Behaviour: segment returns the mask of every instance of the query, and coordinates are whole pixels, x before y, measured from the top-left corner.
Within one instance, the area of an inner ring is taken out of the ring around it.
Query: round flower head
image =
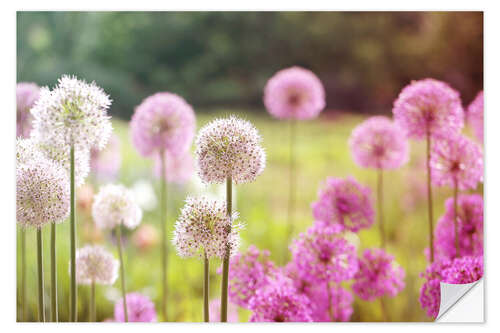
[[[245,253],[239,253],[233,256],[230,261],[229,272],[229,288],[228,292],[231,302],[245,308],[249,308],[249,300],[255,295],[256,291],[268,285],[270,280],[278,271],[273,262],[269,259],[270,253],[266,250],[261,251],[256,247],[251,245]]]
[[[432,79],[422,79],[424,80],[414,81],[403,89],[394,103],[393,111],[395,122],[402,128],[406,130],[408,136],[415,139],[422,139],[426,137],[427,133],[432,136],[437,135],[448,135],[452,133],[458,133],[463,126],[464,119],[464,114],[460,98],[459,93],[443,82]]]
[[[354,278],[353,290],[362,300],[372,301],[377,298],[385,296],[394,297],[403,289],[405,285],[404,281],[405,275],[404,269],[396,263],[393,256],[388,254],[383,249],[366,249],[362,257],[358,259],[359,265],[359,269]]]
[[[235,253],[239,246],[239,236],[238,231],[242,228],[239,224],[231,226],[233,221],[239,216],[234,212],[232,217],[227,216],[225,202],[204,197],[196,198],[188,197],[179,217],[175,225],[173,243],[180,257],[191,257],[195,256],[211,258],[215,257],[224,258],[226,251],[226,246],[229,245],[231,254]],[[232,231],[228,234],[229,228]]]
[[[457,185],[460,190],[475,189],[478,182],[483,180],[483,158],[481,150],[479,146],[471,140],[460,134],[456,134],[441,138],[435,142],[431,151],[431,175],[433,184],[440,186],[448,186],[453,188]]]
[[[368,187],[363,186],[357,182],[354,178],[350,177],[344,179],[338,178],[328,177],[323,188],[319,189],[318,200],[312,204],[313,215],[316,220],[332,224],[338,223],[348,230],[356,232],[363,228],[368,228],[374,223],[374,211],[372,206],[371,191]]]
[[[220,299],[214,299],[210,301],[209,305],[210,321],[213,322],[220,322]],[[237,306],[231,303],[228,303],[227,312],[227,322],[238,322],[239,320],[239,316]]]
[[[365,168],[388,169],[394,169],[399,167],[408,161],[408,144],[405,132],[388,118],[381,116],[376,116],[368,119],[354,129],[349,140],[349,146],[355,162],[360,166]]]
[[[49,223],[58,223],[66,219],[69,213],[70,204],[69,181],[67,173],[57,164],[45,159],[38,159],[31,163],[18,165],[16,169],[16,215],[17,223],[24,227],[29,227],[40,228]]]
[[[194,161],[192,156],[189,151],[178,155],[172,154],[168,151],[164,151],[165,174],[165,178],[167,182],[172,182],[182,184],[186,182],[190,179],[193,174],[194,170]],[[160,154],[154,154],[154,172],[155,176],[159,178],[161,174],[161,161]]]
[[[180,153],[186,151],[191,144],[194,136],[195,124],[195,115],[193,109],[184,99],[177,95],[166,92],[161,92],[148,97],[136,108],[130,124],[132,139],[134,145],[141,155],[146,156],[150,156],[154,153],[163,150],[167,150],[173,153]]]
[[[269,113],[275,117],[281,119],[289,118],[298,119],[308,119],[315,118],[325,107],[325,92],[322,83],[314,73],[306,69],[297,66],[278,71],[267,83],[264,92],[264,103]]]
[[[110,118],[107,114],[111,101],[104,91],[93,82],[89,84],[76,78],[64,75],[60,78],[56,87],[51,91],[46,87],[41,89],[40,97],[31,110],[34,119],[33,128],[34,134],[38,141],[50,143],[54,145],[75,146],[76,150],[88,150],[94,147],[101,149],[105,146],[111,133],[112,129]]]
[[[135,201],[133,192],[122,185],[109,184],[101,187],[99,193],[95,196],[92,208],[92,215],[96,226],[100,229],[111,229],[122,224],[129,229],[133,229],[140,223],[142,216],[142,211]]]
[[[480,91],[475,98],[468,107],[467,118],[468,122],[472,128],[476,137],[480,142],[484,142],[484,127],[483,123],[484,103],[483,91]]]
[[[92,171],[96,174],[98,178],[105,180],[111,180],[115,179],[120,168],[121,164],[121,151],[120,153],[121,146],[120,141],[117,135],[112,135],[107,145],[100,151],[94,148],[90,151],[90,166]]]
[[[462,195],[458,196],[457,204],[458,212],[457,216],[460,252],[461,256],[478,256],[483,254],[483,199],[481,195],[475,194],[470,195]],[[456,257],[454,219],[454,198],[448,198],[445,203],[445,213],[438,221],[434,234],[434,247],[437,255],[445,258],[452,259]]]
[[[126,294],[126,300],[128,319],[129,322],[157,322],[157,317],[155,307],[153,302],[146,296],[139,293],[134,292]],[[116,302],[114,310],[115,322],[125,322],[123,307],[123,298]]]
[[[265,169],[265,153],[260,144],[262,140],[257,130],[250,122],[232,116],[225,119],[218,119],[211,122],[205,126],[200,130],[196,140],[196,145],[197,167],[200,178],[206,183],[223,183],[228,177],[232,177],[232,181],[237,184],[252,182]]]
[[[88,245],[76,251],[76,279],[78,284],[91,284],[92,282],[105,285],[111,285],[116,281],[118,274],[119,262],[108,252],[102,246],[92,246]]]
[[[252,322],[312,322],[309,300],[306,296],[297,293],[290,280],[283,276],[277,276],[269,285],[264,288],[257,289],[255,296],[250,299],[249,306],[253,313],[249,321]]]
[[[300,234],[298,239],[294,240],[290,248],[292,255],[292,259],[295,264],[301,278],[310,282],[327,282],[331,281],[338,282],[351,279],[358,270],[358,265],[356,253],[356,248],[345,239],[341,237],[340,232],[341,228],[325,227],[320,223],[316,223],[304,233]]]
[[[40,88],[34,83],[21,82],[17,84],[16,89],[16,104],[17,108],[16,117],[17,128],[16,132],[16,136],[25,138],[29,137],[32,127],[32,117],[30,113],[31,108],[39,97]]]

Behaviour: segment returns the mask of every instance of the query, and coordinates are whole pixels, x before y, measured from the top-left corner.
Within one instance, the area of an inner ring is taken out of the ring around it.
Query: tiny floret
[[[88,245],[76,251],[76,279],[78,284],[89,284],[94,283],[106,285],[113,285],[118,276],[119,261],[114,258],[112,254],[106,251],[103,247]]]
[[[122,185],[109,184],[102,187],[99,192],[94,198],[94,202],[92,208],[92,215],[96,226],[100,229],[112,229],[122,224],[127,228],[132,229],[138,226],[142,217],[142,211],[135,200],[133,192]]]

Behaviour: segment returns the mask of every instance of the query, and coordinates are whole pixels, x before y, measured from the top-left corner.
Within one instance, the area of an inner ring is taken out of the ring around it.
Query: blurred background
[[[96,81],[113,99],[111,113],[121,161],[119,171],[111,177],[101,177],[95,168],[78,194],[78,223],[79,247],[89,243],[102,243],[117,256],[115,236],[94,230],[90,212],[93,194],[106,182],[120,182],[133,189],[145,213],[140,228],[126,233],[125,258],[127,290],[140,292],[152,298],[159,311],[160,301],[159,215],[157,201],[159,185],[152,172],[153,161],[142,158],[131,144],[128,123],[135,107],[147,96],[158,91],[170,91],[183,96],[195,109],[198,129],[216,117],[236,114],[251,121],[260,131],[267,154],[267,168],[254,183],[238,186],[234,204],[247,228],[241,232],[243,252],[250,244],[271,251],[271,259],[283,266],[289,260],[286,216],[288,193],[288,125],[267,115],[262,102],[263,88],[268,78],[284,67],[299,65],[310,69],[318,75],[326,88],[327,108],[316,120],[298,123],[296,144],[298,191],[293,237],[304,231],[313,223],[310,204],[316,200],[318,188],[328,176],[343,177],[351,175],[374,190],[376,183],[375,172],[355,166],[347,142],[353,128],[372,114],[391,114],[392,104],[401,89],[412,80],[431,77],[448,82],[461,93],[463,103],[467,106],[483,86],[483,13],[457,12],[366,12],[360,13],[338,12],[212,12],[166,13],[18,12],[17,17],[17,82],[26,81],[53,87],[61,74],[73,74],[88,81]],[[418,276],[426,267],[424,251],[428,241],[423,142],[412,142],[410,162],[399,170],[387,172],[385,194],[385,217],[389,243],[387,249],[406,271],[406,289],[387,302],[392,321],[429,321],[418,300],[422,279]],[[195,259],[181,260],[170,246],[169,289],[169,319],[173,321],[202,321],[202,262]],[[224,188],[203,186],[194,174],[185,184],[169,184],[168,221],[170,236],[185,196],[203,193],[224,197]],[[62,223],[58,228],[59,311],[61,321],[68,319],[69,279],[69,223]],[[27,231],[29,303],[28,320],[36,320],[36,283],[35,232]],[[104,320],[113,317],[114,302],[119,298],[120,283],[116,282],[113,287],[97,287],[97,319]],[[379,302],[366,302],[354,296],[352,321],[379,321],[382,317]],[[375,225],[370,229],[361,231],[353,241],[362,249],[379,245],[378,230]],[[79,320],[86,321],[88,316],[89,287],[79,286]],[[453,194],[447,188],[435,189],[435,220],[444,212],[444,200]],[[219,261],[211,263],[211,296],[218,299],[220,290]],[[46,258],[46,304],[49,311],[49,262]],[[240,321],[248,320],[249,312],[238,308]],[[49,230],[45,228],[45,254],[49,251]]]

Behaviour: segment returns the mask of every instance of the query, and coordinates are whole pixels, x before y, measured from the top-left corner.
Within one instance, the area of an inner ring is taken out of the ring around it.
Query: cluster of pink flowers
[[[129,322],[157,322],[157,317],[156,312],[154,304],[150,299],[150,298],[142,294],[135,292],[126,294],[126,300],[128,319]],[[115,322],[124,322],[125,320],[123,303],[123,299],[116,302],[114,310]]]
[[[480,91],[475,98],[468,107],[467,112],[467,120],[473,130],[476,137],[480,142],[484,142],[484,124],[483,126],[484,120],[483,121],[484,113],[484,98],[483,91]]]
[[[344,179],[329,177],[326,181],[324,187],[320,189],[318,196],[318,200],[312,204],[313,215],[316,220],[334,224],[339,224],[349,231],[356,232],[361,229],[370,227],[374,221],[374,211],[372,206],[371,189],[358,183],[354,178],[350,177]]]
[[[31,108],[39,97],[40,88],[34,83],[22,82],[17,84],[16,89],[16,106],[17,110],[16,115],[16,123],[17,125],[16,136],[25,138],[29,137],[32,127],[32,117],[30,113]]]

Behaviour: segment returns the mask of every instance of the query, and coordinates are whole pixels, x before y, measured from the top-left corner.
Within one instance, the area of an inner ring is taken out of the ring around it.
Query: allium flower
[[[480,91],[475,98],[468,107],[467,118],[468,122],[472,128],[476,137],[482,142],[484,141],[484,127],[483,123],[484,103],[483,91]]]
[[[259,251],[259,249],[252,244],[245,253],[239,253],[233,256],[230,261],[229,272],[229,288],[228,293],[230,301],[244,308],[248,308],[250,298],[254,296],[257,290],[263,288],[268,285],[273,277],[278,271],[273,262],[269,259],[270,253],[266,250]]]
[[[277,278],[272,280],[271,283],[264,288],[257,289],[255,296],[250,299],[249,303],[249,307],[253,312],[249,322],[312,322],[309,300],[306,296],[297,293],[290,280],[283,276],[277,276]]]
[[[358,259],[359,265],[359,269],[354,278],[354,283],[352,286],[353,291],[361,298],[368,301],[372,301],[377,298],[385,296],[394,297],[403,289],[405,285],[404,281],[405,275],[404,269],[396,263],[393,256],[380,249],[366,249],[362,257]]]
[[[250,122],[232,116],[225,119],[218,119],[211,122],[205,126],[200,130],[196,140],[196,150],[198,175],[206,183],[223,183],[227,177],[232,177],[232,181],[237,184],[252,182],[264,170],[266,158],[265,153],[260,144],[262,140],[257,130]]]
[[[16,115],[16,121],[17,125],[16,136],[25,138],[29,137],[32,127],[32,117],[30,113],[31,108],[39,97],[39,92],[40,88],[34,83],[21,82],[17,84],[16,89],[16,104],[17,110]]]
[[[372,206],[371,191],[369,188],[358,183],[352,176],[345,179],[328,177],[323,188],[319,189],[318,200],[312,204],[313,215],[316,220],[334,224],[341,224],[345,229],[356,232],[363,228],[368,228],[374,223],[374,211]]]
[[[166,92],[161,92],[148,97],[136,108],[130,124],[132,139],[134,145],[141,155],[146,156],[150,156],[154,153],[163,150],[167,150],[175,154],[185,152],[191,144],[194,136],[195,124],[195,115],[191,106],[181,96]]]
[[[232,217],[227,217],[225,202],[203,197],[198,198],[188,197],[179,217],[175,225],[173,243],[177,250],[179,256],[184,257],[191,257],[195,256],[211,258],[215,257],[224,258],[226,251],[226,246],[229,245],[231,250],[231,254],[235,253],[239,246],[239,236],[238,232],[242,227],[240,224],[232,225],[232,221],[237,220],[238,213],[233,213]],[[231,233],[227,233],[231,227]]]
[[[164,151],[165,174],[165,178],[167,182],[172,182],[180,184],[186,183],[190,179],[194,172],[194,161],[192,156],[189,151],[178,155],[172,154],[168,151]],[[154,173],[156,177],[161,177],[161,160],[159,154],[154,154]]]
[[[314,73],[306,69],[297,66],[278,71],[267,83],[264,92],[264,103],[269,113],[275,117],[281,119],[287,118],[304,119],[308,119],[316,117],[325,107],[325,92],[322,83]]]
[[[478,280],[482,277],[484,272],[483,261],[483,255],[475,257],[471,256],[458,258],[454,259],[451,265],[445,268],[442,273],[443,277],[443,282],[454,284],[463,284],[470,283],[474,282]]]
[[[451,134],[436,141],[433,146],[431,152],[431,176],[433,184],[440,186],[448,186],[452,188],[457,185],[460,190],[472,189],[476,188],[478,182],[483,180],[483,159],[481,150],[479,146],[471,140],[462,135],[451,135]]]
[[[146,296],[139,293],[134,292],[126,294],[126,299],[128,319],[129,322],[157,322],[157,317],[155,307],[153,302]],[[123,298],[116,302],[114,310],[115,322],[125,322],[124,315]]]
[[[76,279],[78,284],[91,284],[92,282],[107,285],[111,285],[116,281],[118,274],[119,262],[114,258],[112,254],[108,252],[101,246],[92,246],[88,245],[76,251]]]
[[[107,145],[101,150],[94,148],[90,151],[90,166],[92,171],[96,174],[98,178],[105,180],[113,180],[116,176],[120,168],[121,164],[121,151],[120,153],[121,146],[119,137],[116,135],[112,135]]]
[[[360,166],[365,168],[388,169],[394,169],[399,167],[408,161],[408,144],[405,132],[388,118],[381,116],[376,116],[368,119],[358,126],[353,130],[349,140],[349,145],[355,162]]]
[[[298,239],[294,240],[290,248],[292,255],[292,259],[296,266],[300,277],[305,280],[312,282],[339,282],[350,279],[354,276],[358,269],[358,265],[356,253],[356,248],[340,235],[341,226],[325,228],[323,224],[316,223],[304,233],[300,234]]]
[[[452,89],[448,84],[434,79],[422,79],[424,80],[414,81],[403,89],[394,103],[393,112],[395,121],[401,128],[405,129],[409,137],[416,139],[424,139],[428,132],[430,136],[440,135],[448,136],[447,135],[459,132],[463,126],[464,119],[464,114],[459,94],[456,90]]]
[[[459,195],[457,200],[458,216],[458,224],[460,253],[464,256],[478,256],[483,254],[483,199],[481,195],[475,194],[470,195]],[[456,257],[454,222],[454,202],[453,198],[448,198],[445,203],[445,212],[438,222],[435,231],[434,247],[437,255],[445,258],[452,259]]]
[[[112,129],[110,118],[107,114],[111,101],[104,91],[93,82],[89,84],[74,77],[64,75],[59,79],[58,84],[52,91],[45,87],[40,90],[40,97],[31,110],[34,119],[33,126],[33,135],[38,141],[68,147],[75,146],[76,150],[88,150],[94,147],[101,149],[105,146],[111,133]]]
[[[70,205],[69,181],[67,173],[57,164],[44,159],[39,159],[31,163],[18,165],[16,169],[16,215],[17,223],[24,227],[29,227],[40,228],[49,223],[57,223],[61,222],[68,216]]]
[[[36,164],[37,161],[46,159],[44,155],[40,149],[38,144],[34,140],[30,139],[16,138],[16,162],[17,166],[24,164]]]
[[[135,201],[133,194],[131,191],[122,185],[109,184],[101,187],[99,193],[95,196],[92,208],[92,216],[97,227],[101,229],[112,229],[121,224],[130,229],[134,228],[140,223],[142,216],[142,211]]]
[[[220,299],[214,299],[210,301],[209,306],[210,321],[213,322],[220,322]],[[238,322],[239,318],[237,306],[231,303],[228,303],[227,312],[227,322]]]

